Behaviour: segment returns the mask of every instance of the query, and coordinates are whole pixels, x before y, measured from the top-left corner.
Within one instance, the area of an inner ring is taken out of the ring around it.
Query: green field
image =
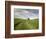
[[[27,30],[34,29],[38,29],[39,27],[39,23],[38,19],[34,19],[30,20],[31,19],[23,19],[15,18],[14,21],[14,30]]]

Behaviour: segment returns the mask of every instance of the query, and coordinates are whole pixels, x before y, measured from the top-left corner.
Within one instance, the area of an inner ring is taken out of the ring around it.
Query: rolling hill
[[[39,23],[38,19],[32,19],[34,20],[27,19],[23,19],[15,18],[14,21],[14,30],[27,30],[34,29],[38,29],[39,27],[38,28],[39,24]]]

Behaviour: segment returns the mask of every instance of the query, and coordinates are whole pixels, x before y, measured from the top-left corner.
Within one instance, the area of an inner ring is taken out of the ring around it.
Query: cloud
[[[39,10],[37,9],[14,9],[14,14],[15,12],[14,16],[18,18],[39,18]]]

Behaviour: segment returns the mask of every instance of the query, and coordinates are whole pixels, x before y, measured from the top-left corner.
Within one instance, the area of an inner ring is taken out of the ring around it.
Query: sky
[[[19,18],[24,18],[22,19],[26,18],[24,19],[28,18],[32,19],[39,18],[39,10],[37,9],[23,9],[15,8],[14,11],[14,17]]]

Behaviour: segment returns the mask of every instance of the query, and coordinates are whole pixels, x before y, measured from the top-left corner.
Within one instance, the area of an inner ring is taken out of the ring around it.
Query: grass
[[[39,24],[39,23],[38,19],[32,19],[34,20],[27,19],[23,19],[15,18],[14,21],[14,30],[27,30],[34,29],[38,29],[39,27],[38,28]]]

